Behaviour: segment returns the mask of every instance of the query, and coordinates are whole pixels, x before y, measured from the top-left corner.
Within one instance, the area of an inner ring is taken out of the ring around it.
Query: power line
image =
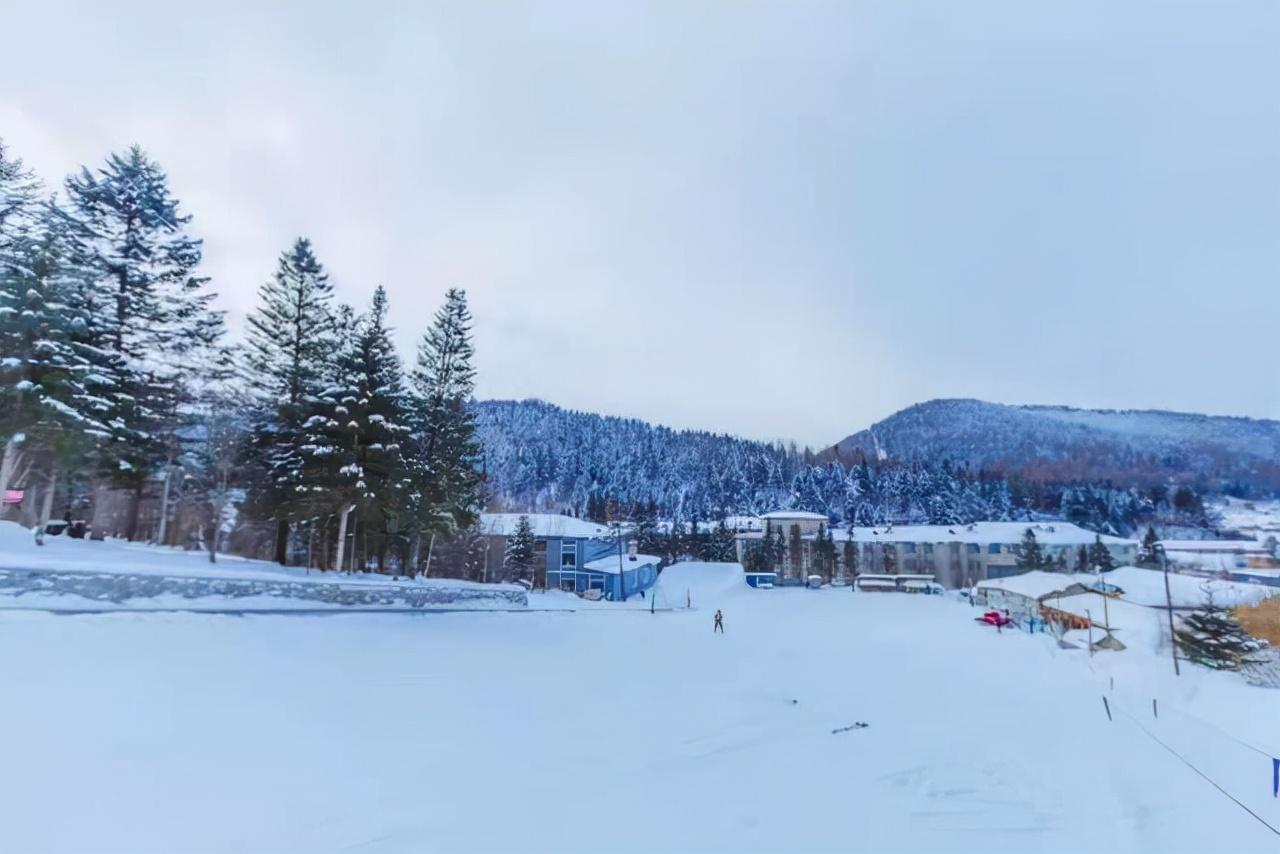
[[[1230,793],[1173,748],[1156,736],[1136,718],[1127,712],[1119,710],[1128,717],[1146,734],[1154,741],[1176,757],[1202,778],[1244,810],[1251,816],[1274,834],[1280,837],[1280,830],[1275,827]]]

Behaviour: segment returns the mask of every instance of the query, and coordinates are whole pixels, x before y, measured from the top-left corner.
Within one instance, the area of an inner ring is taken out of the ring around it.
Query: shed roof
[[[499,536],[510,536],[514,534],[520,517],[527,515],[535,537],[599,538],[612,536],[610,529],[603,525],[560,514],[534,513],[527,514],[515,513],[481,513],[480,518],[480,529],[485,534]]]
[[[1082,587],[1096,582],[1096,576],[1086,573],[1070,574],[1035,570],[1008,577],[980,581],[977,586],[984,589],[1000,589],[1038,599],[1066,590],[1077,585]]]
[[[619,574],[619,557],[615,554],[610,556],[587,562],[582,566],[585,570],[610,574]],[[632,559],[626,555],[622,560],[625,570],[634,570],[647,565],[655,566],[661,561],[659,557],[651,555],[638,554]]]
[[[820,521],[827,522],[829,517],[825,514],[806,511],[790,510],[777,510],[762,515],[758,518],[768,520],[780,520],[789,519],[815,521]]]

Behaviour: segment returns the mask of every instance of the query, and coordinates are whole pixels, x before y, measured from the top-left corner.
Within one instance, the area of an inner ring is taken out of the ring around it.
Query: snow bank
[[[1204,605],[1210,592],[1216,605],[1230,606],[1253,603],[1280,592],[1264,585],[1218,580],[1212,580],[1170,572],[1168,581],[1174,607],[1192,607]],[[1164,575],[1161,571],[1134,567],[1122,567],[1105,574],[1105,580],[1122,588],[1124,600],[1142,605],[1164,607],[1166,603]]]
[[[674,563],[661,572],[654,590],[660,604],[669,604],[681,607],[691,600],[693,607],[716,608],[717,603],[732,595],[745,595],[754,592],[746,586],[743,567],[739,563],[691,562]]]
[[[271,607],[524,608],[528,598],[523,588],[513,585],[482,584],[444,579],[394,580],[386,575],[322,572],[223,555],[212,565],[204,553],[112,540],[99,542],[46,536],[44,546],[36,546],[30,531],[10,522],[0,522],[0,607],[84,608],[96,603],[139,607],[228,606],[238,607],[272,602]]]

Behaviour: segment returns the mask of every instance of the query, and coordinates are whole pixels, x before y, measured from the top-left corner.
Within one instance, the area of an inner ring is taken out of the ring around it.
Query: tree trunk
[[[17,482],[16,473],[22,454],[17,437],[12,435],[5,443],[0,461],[0,494],[11,488],[17,488]],[[0,505],[0,518],[3,518],[8,510],[8,505]]]
[[[158,526],[157,543],[162,546],[167,545],[166,541],[168,508],[169,501],[170,487],[172,476],[172,465],[166,466],[161,499],[159,521]]]
[[[214,512],[211,522],[211,528],[208,549],[209,563],[216,563],[216,556],[219,543],[219,538],[221,523],[221,507]]]
[[[51,515],[57,480],[57,465],[51,463],[46,487],[36,525],[36,541],[38,545],[43,545],[43,538]]]
[[[335,566],[338,571],[342,571],[343,567],[347,522],[348,515],[354,509],[354,505],[347,505],[339,509],[338,517],[339,516],[337,536],[337,545]]]
[[[127,540],[131,542],[135,540],[138,531],[140,510],[142,495],[145,485],[145,481],[141,481],[135,487],[130,497],[127,522],[125,534]]]
[[[283,565],[287,565],[288,542],[289,532],[289,523],[287,519],[278,517],[276,521],[275,554],[274,561],[279,564]]]
[[[417,576],[418,572],[418,565],[420,557],[420,551],[421,537],[420,533],[415,532],[411,540],[407,566],[408,571],[407,573],[411,578]]]
[[[432,553],[434,544],[435,534],[433,533],[429,540],[425,571],[424,572],[425,577],[430,577],[430,572]]]

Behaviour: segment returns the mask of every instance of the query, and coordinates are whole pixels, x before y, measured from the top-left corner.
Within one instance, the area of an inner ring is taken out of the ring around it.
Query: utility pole
[[[1163,573],[1166,596],[1168,620],[1170,635],[1171,651],[1175,673],[1175,676],[1180,676],[1180,672],[1177,653],[1176,638],[1174,631],[1173,610],[1169,578],[1167,556],[1162,543],[1157,543],[1155,547],[1160,557]]]
[[[614,524],[618,550],[619,568],[619,586],[618,591],[620,600],[625,602],[626,598],[625,591],[625,566],[623,557],[622,534],[621,523],[615,522]]]

